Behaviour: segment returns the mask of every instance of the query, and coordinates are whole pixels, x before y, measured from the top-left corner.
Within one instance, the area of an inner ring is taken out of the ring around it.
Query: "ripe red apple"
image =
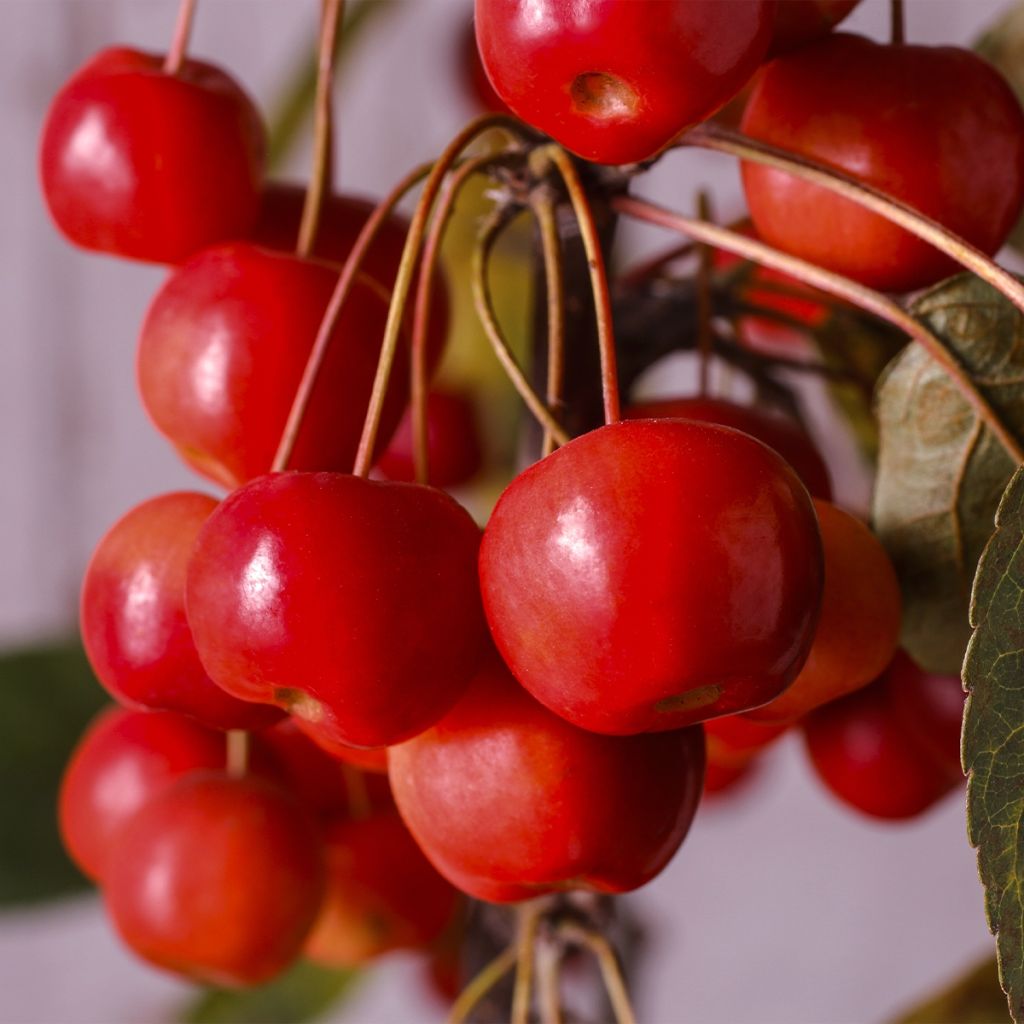
[[[811,498],[782,457],[749,436],[725,427],[685,420],[629,420],[578,437],[517,477],[502,495],[487,526],[480,554],[481,589],[492,636],[515,677],[542,703],[578,726],[604,733],[625,734],[674,728],[767,703],[791,682],[807,657],[819,612],[822,587],[821,541]]]
[[[138,375],[143,404],[156,427],[172,442],[186,463],[229,489],[269,471],[310,352],[338,276],[334,266],[236,242],[202,251],[174,272],[150,305],[139,341]],[[387,302],[367,281],[356,285],[337,323],[290,462],[290,468],[350,471],[365,418],[387,316]],[[408,346],[400,350],[385,402],[380,443],[382,448],[400,419],[408,391]]]
[[[259,210],[265,143],[262,121],[250,98],[233,79],[215,66],[188,58],[174,75],[163,71],[164,56],[121,47],[106,49],[87,62],[56,95],[46,116],[39,158],[45,202],[59,228],[71,241],[83,247],[137,259],[177,263],[205,246],[246,234]]]
[[[481,671],[457,705],[429,731],[390,750],[390,771],[395,800],[409,829],[436,868],[457,887],[479,899],[507,903],[567,888],[623,893],[647,882],[666,866],[687,833],[701,794],[704,765],[703,730],[696,728],[632,737],[607,737],[579,729],[545,709],[518,686],[505,667],[495,660]]]
[[[343,474],[291,472],[260,477],[232,494],[220,505],[201,530],[187,574],[187,613],[202,664],[220,686],[241,698],[277,704],[303,720],[305,730],[326,736],[330,742],[367,747],[388,746],[419,733],[447,711],[467,684],[488,644],[475,569],[481,531],[466,512],[442,490],[410,484],[375,482]]]

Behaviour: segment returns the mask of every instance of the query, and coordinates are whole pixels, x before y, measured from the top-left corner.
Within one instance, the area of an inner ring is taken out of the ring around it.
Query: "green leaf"
[[[932,996],[926,1001],[896,1018],[892,1024],[995,1024],[1006,1019],[1006,998],[1000,987],[996,959],[992,958],[975,967],[944,990]]]
[[[997,941],[1000,976],[1015,1022],[1024,1019],[1024,823],[1024,577],[1024,467],[1016,472],[999,505],[995,530],[979,562],[971,603],[970,620],[973,630],[962,673],[968,696],[964,717],[963,762],[969,777],[967,804],[968,836],[978,852],[979,871],[985,890],[986,917]]]
[[[63,852],[56,824],[56,800],[63,769],[73,747],[88,722],[108,700],[97,684],[77,640],[52,646],[11,652],[0,657],[0,688],[3,694],[3,713],[0,717],[0,854],[0,904],[14,904],[56,897],[88,885]]]
[[[361,976],[360,971],[329,969],[301,960],[295,967],[266,985],[244,990],[208,989],[182,1011],[177,1019],[184,1024],[303,1024],[319,1020],[345,996],[349,994]]]
[[[875,529],[896,565],[904,600],[903,645],[926,670],[948,674],[959,671],[969,634],[968,609],[971,584],[981,552],[988,539],[999,499],[1017,465],[980,420],[943,369],[920,346],[911,345],[895,360],[883,378],[877,395],[880,453],[873,512]],[[911,310],[932,329],[970,374],[1010,432],[1024,438],[1024,316],[994,289],[972,275],[959,275],[924,294]]]

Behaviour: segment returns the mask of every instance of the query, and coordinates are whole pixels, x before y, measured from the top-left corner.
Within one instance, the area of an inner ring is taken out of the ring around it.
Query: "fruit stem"
[[[455,208],[456,201],[463,187],[474,174],[521,156],[514,151],[493,155],[484,155],[468,159],[450,175],[438,200],[435,213],[424,243],[413,310],[411,377],[411,414],[413,429],[413,451],[416,483],[429,483],[429,457],[427,433],[427,378],[426,341],[430,318],[434,280],[446,229]]]
[[[349,815],[353,821],[362,821],[370,816],[372,809],[365,778],[362,772],[352,765],[341,762],[343,777],[345,784]]]
[[[432,167],[413,216],[395,281],[375,379],[353,470],[354,475],[366,476],[371,468],[379,425],[388,383],[398,346],[406,305],[428,218],[445,176],[456,163],[465,148],[486,132],[500,127],[515,141],[521,139],[522,128],[515,119],[506,115],[490,114],[477,117],[455,136]]]
[[[712,272],[712,248],[705,244],[698,244],[697,249],[699,262],[696,278],[697,335],[699,362],[699,395],[704,398],[708,393],[710,363],[713,349],[711,280]],[[707,192],[701,188],[697,197],[697,213],[699,220],[712,221],[710,198]]]
[[[890,12],[891,24],[890,41],[892,45],[902,45],[905,40],[905,26],[904,7],[903,0],[890,0]]]
[[[327,189],[333,148],[332,107],[333,68],[338,36],[343,16],[344,0],[323,0],[319,39],[316,90],[314,109],[314,145],[311,175],[304,203],[297,244],[297,255],[306,259],[310,256],[315,245],[325,193]]]
[[[901,329],[928,352],[945,370],[962,396],[996,437],[1017,465],[1024,463],[1024,449],[1002,423],[994,410],[971,377],[934,333],[890,298],[853,281],[722,227],[683,216],[647,201],[621,195],[611,200],[612,207],[621,214],[685,233],[696,239],[780,271],[865,310]]]
[[[475,1007],[501,980],[517,963],[517,944],[513,942],[481,969],[460,994],[452,1005],[447,1024],[464,1024]]]
[[[287,468],[317,378],[325,357],[329,343],[342,309],[356,281],[367,253],[387,219],[403,197],[430,173],[432,164],[424,164],[407,174],[376,207],[364,225],[342,269],[326,309],[294,399],[272,466],[272,471],[282,471]]]
[[[556,410],[561,406],[565,358],[564,272],[562,248],[558,230],[556,200],[550,189],[542,184],[531,195],[531,206],[538,228],[545,274],[547,345],[546,403],[549,410]],[[544,430],[542,457],[551,454],[555,447],[555,437],[549,429]]]
[[[906,204],[873,187],[863,184],[844,174],[798,155],[758,141],[709,122],[687,132],[681,137],[680,144],[713,150],[784,171],[809,183],[819,185],[880,215],[927,242],[993,286],[1024,313],[1024,286],[1008,272],[967,241]]]
[[[600,239],[590,203],[574,162],[567,152],[555,143],[543,148],[543,154],[558,170],[564,183],[577,220],[588,263],[588,268],[593,291],[598,342],[601,361],[602,393],[605,424],[617,422],[621,417],[611,300]]]
[[[481,324],[503,369],[524,402],[546,432],[550,432],[559,445],[568,443],[569,435],[554,418],[529,382],[508,345],[494,311],[488,280],[488,272],[491,252],[496,241],[519,211],[513,207],[499,206],[493,210],[482,226],[473,254],[471,276],[474,304]]]
[[[545,941],[537,946],[537,984],[539,1016],[541,1024],[562,1024],[562,1012],[560,990],[561,951],[554,943]]]
[[[572,922],[567,922],[562,924],[559,930],[564,937],[589,948],[597,960],[609,999],[618,1024],[636,1024],[636,1018],[626,986],[622,968],[617,955],[609,940],[598,931],[580,926]]]
[[[250,745],[250,734],[247,730],[233,729],[226,732],[226,773],[233,778],[243,778],[247,774]]]
[[[541,915],[548,904],[545,899],[518,906],[517,964],[511,1011],[511,1024],[529,1024],[533,987],[535,945]]]
[[[185,57],[189,42],[197,4],[197,0],[181,0],[179,7],[171,45],[165,58],[163,69],[165,74],[173,76],[178,74]]]

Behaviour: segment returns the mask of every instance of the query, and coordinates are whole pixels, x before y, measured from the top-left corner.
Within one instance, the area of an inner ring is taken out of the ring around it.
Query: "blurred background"
[[[174,0],[5,0],[0,7],[0,105],[6,153],[0,201],[3,333],[0,355],[0,646],[13,654],[2,661],[0,719],[0,1020],[7,1022],[171,1022],[188,1012],[195,989],[142,965],[118,945],[94,895],[77,881],[56,848],[51,797],[61,765],[84,721],[103,700],[71,647],[80,575],[97,539],[127,509],[151,495],[197,483],[145,419],[134,388],[134,347],[141,318],[165,271],[73,250],[57,235],[43,207],[36,176],[37,140],[47,103],[69,74],[98,49],[117,42],[152,50],[166,49],[177,13]],[[962,790],[911,824],[881,825],[855,816],[832,800],[809,774],[796,736],[777,746],[750,783],[701,810],[691,834],[666,873],[628,900],[648,932],[635,994],[641,1019],[656,1024],[840,1024],[888,1020],[992,954],[973,852],[966,841]],[[378,10],[364,25],[337,81],[338,184],[347,191],[376,198],[411,166],[432,157],[476,110],[460,84],[458,44],[470,15],[470,0],[369,0]],[[273,118],[311,57],[318,10],[316,0],[200,0],[191,53],[226,66]],[[396,955],[365,974],[324,1019],[365,1024],[428,1024],[445,1016],[415,956]],[[738,174],[728,158],[688,151],[672,153],[644,178],[636,191],[687,212],[699,187],[708,187],[723,221],[743,214]],[[1008,6],[1003,0],[909,0],[906,19],[910,41],[969,43]],[[868,482],[854,445],[811,387],[806,397],[820,445],[830,460],[840,503],[864,511]],[[468,318],[456,315],[457,351],[444,372],[506,395]],[[506,252],[501,298],[512,330],[525,328],[523,254]],[[879,40],[888,34],[888,3],[866,0],[846,24]],[[670,239],[624,227],[621,250],[638,256]],[[304,129],[280,171],[300,179],[308,167],[309,137]]]

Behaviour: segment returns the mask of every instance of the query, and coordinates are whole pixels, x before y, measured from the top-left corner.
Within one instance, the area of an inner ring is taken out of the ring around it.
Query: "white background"
[[[991,951],[973,857],[965,836],[961,793],[910,825],[881,826],[853,816],[828,798],[809,775],[796,739],[783,743],[755,783],[733,800],[703,810],[683,849],[664,875],[634,898],[652,938],[638,994],[641,1019],[656,1024],[823,1024],[881,1021]],[[83,254],[66,246],[46,219],[35,178],[37,137],[46,103],[65,77],[95,50],[116,41],[154,49],[165,48],[176,9],[166,0],[0,0],[0,110],[4,146],[0,182],[0,440],[0,644],[50,635],[72,623],[81,570],[97,538],[126,509],[146,496],[195,483],[145,421],[134,391],[133,360],[137,328],[161,271]],[[467,8],[460,0],[411,0],[375,24],[340,85],[341,179],[347,189],[373,194],[437,150],[472,111],[457,94],[453,41]],[[0,1020],[7,1022],[141,1022],[169,1020],[183,990],[178,983],[137,963],[116,944],[96,902],[86,899],[53,909],[0,916]],[[193,52],[228,66],[262,103],[276,95],[315,22],[316,4],[309,0],[201,0]],[[365,1024],[428,1022],[444,1015],[425,995],[413,961],[397,956],[335,1018]],[[673,154],[652,173],[641,191],[688,210],[697,185],[711,186],[724,217],[740,211],[737,177],[729,160],[695,153]],[[908,37],[921,42],[967,42],[1006,5],[992,0],[910,0]],[[849,24],[881,39],[887,29],[887,4],[866,0]],[[839,495],[855,507],[864,501],[864,482],[852,471],[840,481]],[[841,474],[850,455],[835,441]]]

